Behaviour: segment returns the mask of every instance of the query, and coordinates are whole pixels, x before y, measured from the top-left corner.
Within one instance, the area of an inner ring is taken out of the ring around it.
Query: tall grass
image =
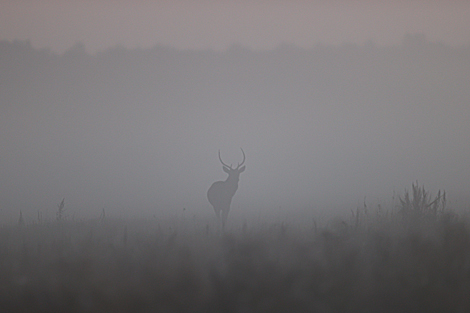
[[[212,224],[204,221],[180,219],[138,221],[105,219],[82,222],[67,221],[0,228],[0,312],[470,312],[470,230],[468,221],[441,209],[434,210],[435,200],[444,201],[442,192],[433,198],[426,195],[424,188],[416,188],[388,213],[382,210],[354,215],[350,222],[335,222],[323,227],[281,223],[254,225],[246,221],[223,234],[216,231]],[[421,217],[408,218],[408,204],[419,203]],[[427,217],[436,212],[435,219]]]

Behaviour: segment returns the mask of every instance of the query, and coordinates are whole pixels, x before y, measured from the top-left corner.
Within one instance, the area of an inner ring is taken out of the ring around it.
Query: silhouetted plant
[[[43,223],[42,222],[42,211],[41,213],[38,209],[37,214],[38,225],[39,224]]]
[[[102,208],[102,211],[100,215],[100,222],[104,223],[102,222],[104,222],[106,217],[105,212],[105,208]]]
[[[60,204],[56,205],[58,206],[58,211],[56,213],[56,220],[59,221],[63,220],[65,217],[65,198],[63,198]]]
[[[20,209],[20,213],[18,221],[18,226],[20,227],[24,226],[25,222],[24,224],[24,220],[22,214],[22,212]]]
[[[399,209],[399,213],[405,218],[415,220],[429,219],[430,218],[435,220],[436,218],[444,213],[446,209],[446,192],[439,190],[437,196],[433,199],[423,186],[420,188],[417,181],[416,184],[412,184],[412,197],[407,189],[403,198],[399,197],[400,202]]]

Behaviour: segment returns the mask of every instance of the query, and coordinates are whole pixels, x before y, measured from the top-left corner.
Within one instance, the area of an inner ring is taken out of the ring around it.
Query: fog
[[[470,4],[464,0],[440,1],[418,0],[406,1],[358,0],[354,1],[300,0],[278,0],[274,1],[256,0],[207,0],[109,1],[103,0],[79,1],[46,0],[32,2],[27,0],[0,0],[0,40],[30,40],[32,47],[50,49],[55,52],[62,53],[70,48],[77,42],[82,42],[89,53],[101,52],[118,44],[128,48],[149,48],[158,44],[181,49],[207,49],[223,51],[235,43],[257,50],[273,49],[283,43],[287,43],[306,48],[310,48],[318,43],[339,45],[346,42],[360,44],[372,40],[380,45],[398,45],[406,33],[423,33],[432,42],[441,42],[455,46],[464,45],[470,42],[469,22]]]
[[[83,45],[78,44],[61,56],[46,50],[35,50],[28,42],[0,41],[0,216],[5,221],[16,221],[21,210],[26,221],[35,220],[39,212],[45,218],[54,219],[57,206],[64,196],[68,218],[98,217],[104,207],[107,214],[118,216],[151,216],[163,214],[180,214],[184,210],[192,215],[214,215],[205,194],[212,183],[226,178],[217,154],[219,149],[225,163],[237,165],[242,159],[241,147],[246,153],[246,171],[240,175],[239,188],[232,201],[231,216],[240,217],[272,213],[281,216],[304,212],[316,214],[350,210],[363,203],[390,205],[393,195],[402,193],[416,180],[432,192],[444,189],[455,207],[468,205],[470,110],[470,48],[449,46],[429,42],[421,35],[406,35],[400,45],[380,47],[371,42],[363,45],[317,45],[307,50],[286,45],[267,51],[254,51],[234,45],[225,52],[180,50],[160,46],[146,49],[113,48],[93,55],[87,54]]]

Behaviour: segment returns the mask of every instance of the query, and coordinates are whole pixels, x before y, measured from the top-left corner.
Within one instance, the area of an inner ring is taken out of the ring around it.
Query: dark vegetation
[[[102,215],[100,220],[81,222],[64,220],[3,227],[0,231],[0,311],[5,312],[469,312],[470,306],[470,226],[467,218],[446,209],[445,192],[433,197],[416,184],[400,201],[400,205],[392,210],[362,208],[353,213],[351,219],[317,227],[316,222],[297,224],[280,223],[233,226],[222,235],[209,223],[183,218],[141,221],[111,220]]]

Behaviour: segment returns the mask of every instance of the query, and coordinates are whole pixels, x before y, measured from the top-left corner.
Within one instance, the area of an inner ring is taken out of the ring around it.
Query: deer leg
[[[218,209],[214,208],[215,213],[218,220],[220,220],[220,209]]]
[[[222,210],[222,226],[224,230],[226,222],[228,216],[229,210]]]

